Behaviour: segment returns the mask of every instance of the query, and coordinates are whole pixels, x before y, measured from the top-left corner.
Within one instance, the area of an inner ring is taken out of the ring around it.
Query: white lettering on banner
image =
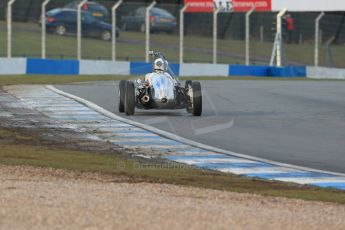
[[[211,2],[192,2],[194,3],[190,3],[190,7],[203,7],[208,8],[213,7],[213,3]]]
[[[254,2],[256,3],[250,2],[234,2],[233,6],[235,7],[242,8],[246,8],[254,6],[256,7],[254,8],[259,7],[268,7],[268,6],[267,2],[263,1],[264,2]]]
[[[233,11],[238,12],[246,12],[250,10],[254,7],[256,11],[271,11],[271,0],[236,0],[232,0],[233,6]],[[273,1],[275,0],[272,0]]]

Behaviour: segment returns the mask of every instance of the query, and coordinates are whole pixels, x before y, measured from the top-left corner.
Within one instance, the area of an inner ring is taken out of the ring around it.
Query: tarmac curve
[[[202,81],[203,99],[203,113],[201,117],[193,117],[184,110],[166,110],[162,111],[152,110],[136,110],[135,115],[129,117],[117,111],[118,96],[117,92],[118,82],[98,82],[55,86],[59,89],[91,101],[116,114],[178,135],[208,145],[248,155],[285,163],[341,173],[345,173],[345,82],[335,81],[278,81],[262,80],[258,81],[252,80],[226,80],[222,81]]]

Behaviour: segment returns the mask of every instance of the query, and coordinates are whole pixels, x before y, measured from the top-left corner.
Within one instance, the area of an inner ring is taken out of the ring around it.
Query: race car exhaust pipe
[[[148,103],[150,99],[150,97],[146,95],[142,97],[142,100],[144,103]]]

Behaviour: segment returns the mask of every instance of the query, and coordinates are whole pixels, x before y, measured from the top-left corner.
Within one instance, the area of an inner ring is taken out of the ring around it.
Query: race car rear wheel
[[[191,86],[192,86],[193,95],[192,108],[192,114],[195,116],[200,116],[202,112],[202,99],[201,86],[200,82],[192,82]]]
[[[128,115],[133,115],[135,111],[135,90],[134,83],[130,81],[128,81],[126,82],[125,93],[125,113]]]
[[[119,84],[118,92],[119,96],[118,111],[121,113],[125,112],[125,88],[126,82],[125,80],[121,80]]]

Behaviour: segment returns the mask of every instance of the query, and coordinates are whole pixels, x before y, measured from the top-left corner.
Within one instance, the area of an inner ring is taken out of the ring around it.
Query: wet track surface
[[[193,117],[184,110],[149,111],[137,110],[134,116],[128,117],[117,112],[117,82],[103,82],[57,86],[57,88],[69,93],[79,96],[93,102],[106,109],[117,114],[179,135],[209,145],[253,156],[264,158],[271,160],[319,169],[345,173],[345,82],[279,81],[202,81],[204,108],[202,117]]]

